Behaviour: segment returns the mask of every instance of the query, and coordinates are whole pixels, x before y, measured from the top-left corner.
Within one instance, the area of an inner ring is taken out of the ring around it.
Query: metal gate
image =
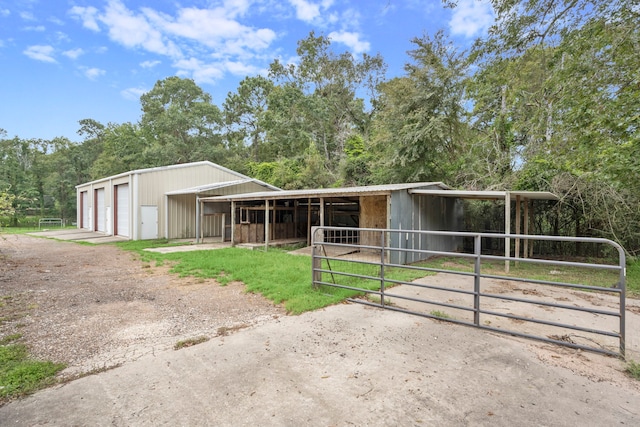
[[[625,297],[626,277],[624,249],[609,239],[531,235],[351,228],[339,227],[314,227],[312,231],[312,274],[313,286],[326,292],[343,292],[354,302],[513,335],[616,356],[625,356]],[[532,250],[520,251],[520,247],[530,247],[537,241],[553,241],[560,253],[570,245],[593,244],[606,256],[602,262],[569,261],[555,256],[528,257]],[[492,254],[486,251],[493,239],[502,239],[512,250],[509,256]]]

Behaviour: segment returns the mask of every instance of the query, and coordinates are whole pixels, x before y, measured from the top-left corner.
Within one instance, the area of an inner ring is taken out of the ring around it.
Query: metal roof
[[[345,197],[363,195],[387,195],[394,191],[416,189],[424,187],[436,187],[441,189],[435,191],[447,191],[446,189],[451,188],[440,182],[422,182],[418,183],[391,184],[349,187],[314,189],[292,190],[287,190],[271,192],[258,192],[233,195],[208,197],[199,199],[202,201],[236,201],[288,199],[331,197]]]
[[[512,200],[514,196],[519,196],[525,199],[548,200],[559,200],[558,196],[549,192],[527,191],[483,191],[461,190],[448,190],[444,191],[440,190],[418,189],[410,189],[409,193],[414,194],[440,196],[443,197],[453,197],[471,199],[482,199],[486,200],[499,199],[505,199],[508,195]]]
[[[199,162],[186,163],[141,169],[133,170],[87,182],[77,185],[76,188],[123,177],[130,175],[135,175],[166,170],[185,168],[190,168],[190,167],[206,165],[237,176],[242,179],[249,179],[249,177],[220,165],[209,161],[197,161]],[[256,180],[258,182],[262,182],[257,180]],[[266,185],[270,185],[265,183],[264,183]]]
[[[169,196],[173,195],[198,194],[206,193],[217,189],[240,185],[252,182],[267,188],[270,188],[275,191],[281,191],[280,189],[271,185],[255,179],[242,179],[240,180],[228,181],[197,186],[184,189],[175,190],[164,193]]]

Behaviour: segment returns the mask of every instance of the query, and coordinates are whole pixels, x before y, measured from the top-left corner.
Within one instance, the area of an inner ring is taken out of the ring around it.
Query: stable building
[[[207,208],[201,212],[200,198],[254,192],[264,192],[279,191],[280,189],[208,161],[135,170],[89,182],[77,186],[77,220],[78,228],[136,240],[164,238],[173,239],[204,237],[212,237],[223,241],[231,239],[231,218],[223,212],[215,212]]]
[[[231,217],[231,241],[235,244],[268,244],[279,241],[311,243],[311,228],[315,226],[410,230],[460,230],[462,219],[462,206],[459,200],[437,196],[429,197],[416,197],[411,193],[418,190],[449,191],[450,187],[440,182],[424,182],[353,187],[278,191],[274,192],[260,192],[200,198],[201,211],[227,212]],[[348,242],[368,244],[374,233],[334,230],[328,238]],[[457,238],[428,236],[430,247],[454,250],[463,243]]]

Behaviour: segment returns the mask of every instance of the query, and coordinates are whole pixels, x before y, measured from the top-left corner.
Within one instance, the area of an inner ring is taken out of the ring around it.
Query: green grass
[[[639,363],[632,360],[630,361],[629,361],[625,370],[628,375],[633,378],[640,381],[640,363]]]
[[[451,316],[450,316],[445,312],[437,310],[432,310],[430,313],[432,316],[443,319],[451,319]]]
[[[38,361],[30,358],[26,346],[22,344],[4,344],[0,346],[0,399],[8,399],[25,395],[55,383],[55,375],[61,370],[66,367],[62,364],[58,364],[48,361]]]
[[[133,241],[116,243],[122,249],[136,251],[144,262],[156,262],[156,265],[167,264],[172,266],[171,271],[183,277],[188,276],[206,279],[214,279],[223,285],[236,281],[244,283],[248,292],[259,293],[277,304],[282,304],[290,314],[298,314],[341,302],[347,298],[362,295],[362,292],[325,286],[314,289],[311,285],[311,258],[306,256],[292,255],[280,249],[271,249],[267,252],[259,250],[250,250],[239,248],[231,248],[212,250],[181,252],[162,254],[144,251],[143,248],[167,246],[169,242],[161,241]],[[343,285],[374,290],[379,289],[380,281],[360,279],[344,276],[334,275],[335,282]],[[395,271],[391,269],[386,271],[386,278],[408,281],[426,275],[405,270]],[[332,267],[350,271],[358,268],[358,273],[377,276],[377,267],[348,264],[338,265],[332,261]],[[324,281],[332,282],[332,276],[325,274]]]
[[[627,262],[627,289],[628,295],[640,298],[640,258],[636,258]]]
[[[207,341],[209,340],[209,338],[205,336],[199,336],[201,337],[192,338],[184,340],[178,341],[174,346],[174,350],[178,350],[184,348],[190,347]]]
[[[618,272],[582,267],[570,267],[538,264],[526,262],[511,263],[509,273],[504,273],[504,261],[482,261],[481,266],[481,273],[513,277],[518,277],[546,281],[572,283],[603,287],[613,287],[617,285],[619,277]],[[453,257],[443,257],[429,260],[420,264],[421,266],[456,271],[472,272],[474,268],[474,261],[470,259]],[[640,297],[640,261],[627,262],[627,291],[629,296]]]
[[[41,229],[36,226],[32,226],[30,227],[0,227],[0,234],[23,234],[36,232],[41,231],[49,230],[49,231],[61,229],[76,229],[76,226],[62,226],[64,227],[54,226],[44,227]]]

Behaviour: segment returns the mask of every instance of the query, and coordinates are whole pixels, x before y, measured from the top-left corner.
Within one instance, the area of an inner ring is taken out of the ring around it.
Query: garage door
[[[106,220],[105,211],[105,188],[96,189],[95,196],[96,196],[95,207],[96,222],[95,226],[95,230],[101,232],[105,232],[106,228],[105,227]]]
[[[86,229],[90,229],[90,211],[88,201],[88,191],[84,191],[80,193],[81,201],[81,210],[82,208],[81,217],[81,228]]]
[[[116,221],[116,234],[122,236],[129,237],[129,184],[124,184],[116,186],[116,198],[117,202]]]

